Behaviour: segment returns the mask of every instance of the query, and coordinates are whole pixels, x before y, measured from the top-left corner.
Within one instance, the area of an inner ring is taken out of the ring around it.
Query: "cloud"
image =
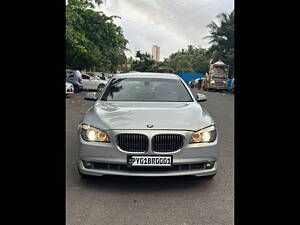
[[[106,4],[102,4],[99,9],[108,15],[117,15],[122,18],[115,20],[116,24],[120,25],[123,29],[125,37],[129,42],[127,47],[132,51],[125,53],[129,56],[135,56],[135,50],[145,51],[150,53],[153,45],[160,45],[161,56],[161,60],[174,52],[186,47],[190,44],[203,47],[208,47],[208,40],[203,38],[209,34],[209,30],[206,26],[212,21],[217,21],[216,16],[221,13],[230,13],[234,8],[234,4],[233,0],[145,0],[107,0]]]

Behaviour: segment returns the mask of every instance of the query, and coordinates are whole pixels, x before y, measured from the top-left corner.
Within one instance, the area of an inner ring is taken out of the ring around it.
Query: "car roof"
[[[166,73],[161,73],[143,72],[135,72],[133,73],[128,73],[116,74],[115,73],[114,78],[158,78],[175,79],[179,79],[178,75],[174,74]]]

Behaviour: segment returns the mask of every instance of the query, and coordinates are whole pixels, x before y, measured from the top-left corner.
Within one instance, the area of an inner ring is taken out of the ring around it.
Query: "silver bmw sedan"
[[[209,113],[197,102],[206,101],[205,95],[201,94],[194,96],[189,88],[181,78],[175,74],[157,73],[128,73],[115,75],[100,92],[87,93],[84,99],[95,101],[95,105],[88,110],[78,127],[78,132],[80,147],[78,167],[80,175],[84,177],[91,175],[98,176],[107,175],[140,176],[154,177],[163,176],[180,176],[185,175],[204,176],[208,178],[213,178],[217,171],[218,149],[218,134],[216,125]]]

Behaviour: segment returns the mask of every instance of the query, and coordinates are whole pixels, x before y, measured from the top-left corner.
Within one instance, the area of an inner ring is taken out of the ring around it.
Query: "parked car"
[[[90,76],[87,74],[82,74],[82,80],[84,87],[84,89],[89,90],[97,90],[102,88],[106,85],[107,81],[106,80],[102,80],[98,78]]]
[[[86,100],[96,101],[93,107],[88,110],[78,127],[78,136],[80,145],[78,167],[80,175],[84,178],[89,175],[97,176],[108,175],[137,176],[145,176],[150,177],[191,175],[212,178],[217,172],[217,165],[219,152],[218,147],[218,134],[215,122],[206,110],[200,106],[199,102],[206,101],[206,96],[200,93],[194,96],[188,86],[178,75],[163,73],[126,73],[114,75],[102,92],[91,92],[84,96]]]
[[[110,77],[107,76],[109,75],[103,72],[87,72],[86,74],[93,77],[98,78],[102,80],[104,80],[108,81]]]
[[[195,86],[194,87],[196,88],[201,89],[202,85],[202,81],[205,79],[201,77],[196,79],[195,80]]]
[[[87,72],[86,74],[93,77],[99,78],[100,73],[102,76],[102,73],[96,72]]]
[[[86,74],[93,77],[99,77],[93,72],[87,72]]]
[[[98,72],[96,72],[96,76],[97,75],[99,79],[107,81],[110,79],[108,78],[106,73]]]
[[[71,83],[74,87],[74,92],[76,92],[76,93],[81,91],[82,90],[83,90],[82,76],[79,70],[75,70],[67,69],[66,72],[67,78],[66,76],[66,81]]]
[[[104,75],[109,79],[110,79],[115,75],[113,74],[108,73]]]
[[[66,82],[66,95],[73,94],[74,94],[74,87],[73,86],[70,82]]]

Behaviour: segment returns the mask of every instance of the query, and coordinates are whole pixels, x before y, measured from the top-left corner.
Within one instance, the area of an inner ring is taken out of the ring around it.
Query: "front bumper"
[[[210,84],[210,88],[213,89],[223,90],[227,89],[226,85],[220,85],[214,84]]]
[[[186,170],[178,171],[149,171],[146,169],[143,171],[132,171],[124,169],[91,169],[85,168],[82,161],[79,161],[78,168],[80,172],[81,173],[87,175],[98,176],[109,175],[130,176],[154,177],[175,176],[193,175],[196,176],[205,176],[212,175],[216,174],[217,170],[217,162],[214,163],[214,167],[211,169]],[[90,159],[91,162],[94,159]],[[201,161],[204,159],[198,159]],[[108,160],[106,159],[101,162]]]
[[[105,175],[137,176],[151,177],[172,176],[180,176],[187,175],[204,176],[216,174],[217,170],[217,162],[219,154],[217,144],[218,136],[215,142],[211,143],[188,144],[193,132],[187,131],[174,131],[152,130],[142,130],[138,131],[126,130],[121,131],[107,131],[111,143],[89,142],[84,141],[79,134],[80,148],[78,166],[80,173],[88,175],[100,176]],[[141,133],[147,135],[151,139],[154,135],[164,133],[173,133],[185,135],[185,142],[182,148],[176,152],[168,153],[161,153],[153,152],[150,146],[146,153],[131,153],[122,151],[116,144],[115,136],[120,133]],[[149,170],[145,169],[137,171],[131,170],[126,167],[128,154],[135,155],[173,155],[173,166],[180,168],[177,170],[162,170],[154,171],[150,169]],[[113,164],[114,168],[113,169],[108,166],[108,168],[86,168],[83,163],[83,161],[99,163]],[[214,166],[209,169],[205,167],[197,169],[193,169],[192,166],[186,167],[186,165],[204,164],[207,162],[215,162]]]

